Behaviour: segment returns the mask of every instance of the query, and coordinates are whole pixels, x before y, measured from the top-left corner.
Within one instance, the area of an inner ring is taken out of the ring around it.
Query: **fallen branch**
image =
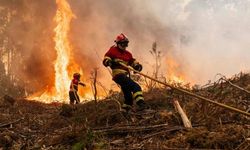
[[[25,118],[20,118],[20,119],[7,123],[3,124],[0,124],[0,128],[6,127],[19,122]]]
[[[181,107],[178,101],[179,100],[174,99],[173,103],[175,107],[180,115],[181,116],[184,127],[188,128],[192,128],[191,122],[189,120],[186,114]]]
[[[136,127],[140,125],[138,124],[126,124],[126,125],[112,126],[102,127],[96,128],[92,128],[92,130],[102,130],[115,128],[128,127]]]
[[[227,77],[223,75],[219,73],[220,74],[216,74],[220,76],[221,76],[220,80],[225,80],[223,81],[227,82],[232,86],[240,90],[246,92],[244,93],[250,94],[250,91],[247,90],[242,87],[239,86],[233,83],[226,78]]]
[[[250,92],[247,90],[235,84],[234,84],[230,81],[224,78],[221,79],[227,82],[232,86],[240,90],[245,92],[246,93],[250,95]]]
[[[167,124],[159,124],[161,125],[146,126],[138,127],[128,126],[118,127],[107,129],[100,130],[96,130],[93,132],[100,133],[106,133],[104,132],[111,133],[121,133],[136,132],[147,131],[157,129],[163,129],[170,126]]]
[[[145,139],[152,138],[150,137],[156,136],[167,133],[168,132],[182,130],[187,128],[181,127],[174,127],[174,128],[162,131],[151,134],[148,135],[143,137],[142,139],[144,140]]]

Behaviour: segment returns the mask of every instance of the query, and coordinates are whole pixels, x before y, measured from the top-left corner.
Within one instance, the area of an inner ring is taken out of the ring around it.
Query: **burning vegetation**
[[[230,78],[220,75],[219,80],[202,85],[195,85],[196,80],[188,76],[186,69],[187,65],[180,55],[175,51],[176,47],[174,42],[176,31],[169,27],[164,27],[152,14],[133,9],[134,2],[118,2],[110,0],[101,3],[84,0],[84,8],[79,8],[83,2],[77,2],[66,0],[45,0],[41,2],[35,2],[28,0],[13,1],[9,0],[2,0],[0,7],[0,93],[0,149],[85,149],[234,149],[250,149],[250,75],[246,73],[240,73]],[[102,57],[106,50],[109,41],[113,40],[114,35],[109,32],[115,28],[115,32],[120,32],[121,26],[123,30],[127,32],[136,43],[145,43],[145,46],[138,46],[131,44],[132,51],[145,66],[143,72],[121,63],[126,68],[132,72],[130,78],[141,85],[145,101],[150,107],[150,111],[138,112],[134,106],[126,117],[121,111],[124,99],[117,86],[113,87],[110,74],[102,65]],[[81,103],[76,105],[69,105],[69,96],[70,82],[76,72],[82,75],[81,79],[88,86],[79,89]],[[115,6],[114,10],[107,9],[111,3]],[[158,47],[164,42],[166,50]],[[118,23],[121,18],[127,23]],[[146,52],[136,49],[151,49]],[[117,12],[121,12],[119,20],[117,16]],[[125,13],[130,13],[129,19]],[[118,24],[111,24],[112,20]],[[47,12],[40,11],[46,8]],[[136,26],[133,20],[137,20]],[[185,43],[189,40],[185,38]]]
[[[43,102],[50,103],[54,101],[65,102],[68,98],[68,91],[70,83],[71,78],[69,77],[73,76],[74,71],[75,72],[80,72],[81,68],[74,61],[72,57],[72,47],[70,43],[68,35],[69,35],[70,27],[71,20],[74,18],[74,15],[67,1],[63,0],[57,0],[56,2],[57,6],[57,10],[56,15],[54,19],[57,25],[55,29],[54,28],[55,34],[54,40],[55,42],[55,48],[57,56],[57,57],[54,64],[55,73],[54,78],[55,76],[54,86],[52,87],[46,87],[51,90],[48,90],[37,97],[29,97],[29,99],[31,99],[38,100]]]

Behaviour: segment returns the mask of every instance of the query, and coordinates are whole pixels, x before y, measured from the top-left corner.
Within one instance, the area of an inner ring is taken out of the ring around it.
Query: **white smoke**
[[[250,60],[250,46],[249,42],[250,36],[250,17],[249,19],[250,11],[250,0],[188,0],[184,1],[178,0],[169,1],[159,0],[152,2],[149,4],[154,12],[164,24],[176,29],[179,34],[174,43],[176,44],[176,49],[183,57],[189,65],[184,69],[190,79],[195,79],[196,82],[203,83],[210,79],[213,79],[218,72],[230,76],[239,73],[240,71],[249,72]]]

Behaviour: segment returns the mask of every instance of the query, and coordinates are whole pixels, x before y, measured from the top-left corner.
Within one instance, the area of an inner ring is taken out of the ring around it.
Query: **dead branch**
[[[94,132],[99,133],[122,133],[135,132],[148,131],[156,129],[164,129],[170,126],[167,124],[159,124],[161,125],[145,126],[137,127],[139,126],[132,127],[134,126],[128,126],[116,127],[105,129],[100,130],[96,129],[95,130]]]
[[[182,88],[173,86],[167,83],[165,83],[149,76],[138,71],[129,66],[127,66],[127,65],[120,62],[119,63],[119,64],[126,68],[139,74],[154,81],[171,88],[172,89],[177,91],[188,95],[196,98],[200,100],[204,100],[205,101],[216,105],[227,109],[238,113],[243,114],[247,116],[250,116],[250,113],[244,111],[233,107],[225,104],[220,103],[204,97],[191,92],[186,90]]]
[[[177,99],[174,99],[173,103],[175,107],[180,115],[181,116],[184,127],[188,128],[192,128],[191,122],[189,120],[186,114],[181,107]]]
[[[97,81],[97,72],[98,68],[94,68],[92,74],[93,81],[92,82],[92,90],[95,102],[95,110],[96,114],[98,112],[97,108],[98,110],[97,105],[97,85],[96,87]]]
[[[223,80],[227,82],[232,86],[240,90],[246,92],[244,93],[250,94],[250,91],[247,90],[237,85],[232,83],[232,82],[227,79],[226,78],[225,76],[221,74],[216,74],[221,76],[221,80]]]
[[[148,135],[143,137],[142,139],[144,140],[150,138],[154,136],[162,135],[168,132],[182,130],[187,128],[176,126],[178,127],[174,127],[171,129],[166,130],[158,132],[151,134]]]
[[[223,80],[227,82],[232,86],[240,90],[245,92],[246,93],[250,95],[250,92],[247,90],[237,85],[232,83],[232,82],[228,80],[223,78]]]
[[[97,68],[95,68],[93,72],[93,88],[94,90],[93,91],[95,103],[97,104],[97,89],[96,85],[97,81]]]
[[[92,130],[98,131],[99,130],[103,130],[115,128],[120,127],[130,127],[128,126],[135,127],[139,125],[137,124],[130,124],[122,125],[122,124],[118,126],[111,126],[96,128],[92,128]]]
[[[3,127],[12,126],[10,125],[15,124],[19,122],[25,118],[21,118],[19,119],[18,119],[14,121],[8,123],[2,124],[0,124],[0,128],[5,128]]]

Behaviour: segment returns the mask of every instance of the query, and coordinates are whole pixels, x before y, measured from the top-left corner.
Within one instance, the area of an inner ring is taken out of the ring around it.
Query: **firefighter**
[[[104,57],[103,64],[106,67],[110,67],[112,70],[112,74],[113,78],[112,79],[119,85],[120,85],[122,91],[124,95],[125,100],[122,106],[122,111],[124,112],[128,112],[131,110],[134,100],[138,107],[137,110],[141,111],[147,108],[149,108],[148,107],[144,101],[142,90],[139,84],[134,81],[130,78],[130,73],[128,69],[120,65],[118,62],[128,65],[134,68],[135,70],[140,71],[142,70],[142,65],[135,60],[130,52],[126,49],[128,46],[129,41],[127,37],[122,33],[121,34],[117,36],[114,42],[117,43],[111,47],[107,52]]]
[[[74,73],[73,75],[73,79],[71,81],[69,93],[70,103],[71,105],[80,103],[80,101],[79,97],[77,93],[78,89],[78,84],[84,86],[82,87],[86,86],[84,83],[80,82],[80,77],[82,76],[78,73]]]

